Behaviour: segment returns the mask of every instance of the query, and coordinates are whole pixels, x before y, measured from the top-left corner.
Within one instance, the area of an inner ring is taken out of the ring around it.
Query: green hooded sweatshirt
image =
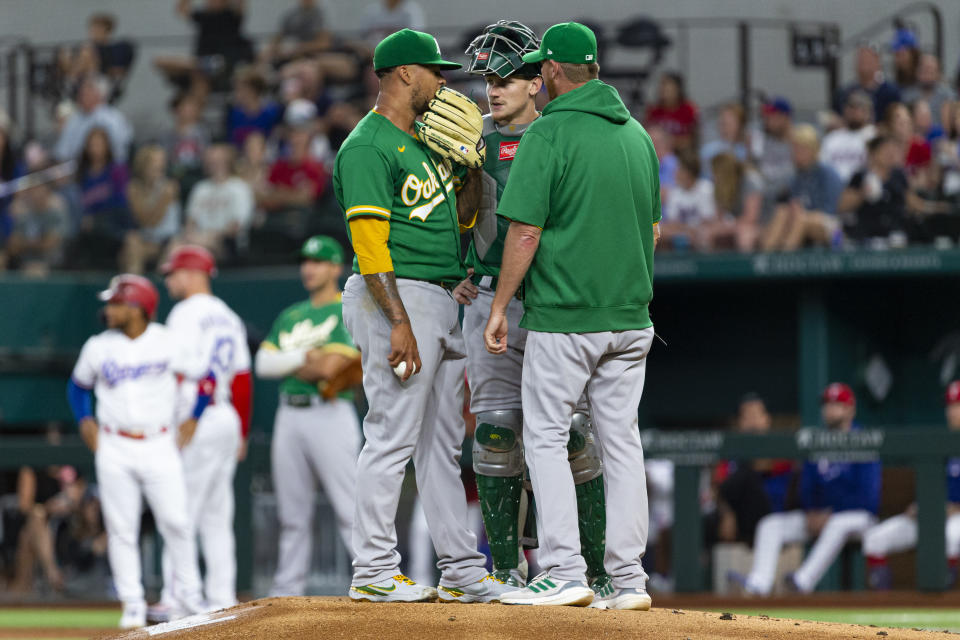
[[[660,221],[659,167],[652,141],[642,126],[633,119],[614,88],[598,80],[593,80],[551,101],[522,138],[496,214],[511,220],[539,227],[543,230],[538,248],[525,280],[523,327],[540,332],[577,333],[641,329],[653,326],[647,309],[653,295],[653,225]]]

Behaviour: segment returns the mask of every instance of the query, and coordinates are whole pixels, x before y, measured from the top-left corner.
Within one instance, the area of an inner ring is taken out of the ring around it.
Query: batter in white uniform
[[[109,288],[99,296],[107,303],[104,312],[107,330],[89,339],[83,347],[68,387],[68,398],[86,444],[95,452],[95,465],[108,541],[108,557],[118,595],[124,607],[120,627],[132,628],[146,625],[146,612],[138,540],[144,497],[149,505],[170,555],[171,575],[170,603],[185,614],[203,611],[195,543],[189,522],[183,470],[175,441],[176,372],[185,372],[176,358],[175,337],[162,325],[151,323],[159,297],[151,282],[139,276],[123,275],[113,279]],[[200,397],[192,413],[198,416],[209,398]],[[91,389],[98,400],[94,418]]]

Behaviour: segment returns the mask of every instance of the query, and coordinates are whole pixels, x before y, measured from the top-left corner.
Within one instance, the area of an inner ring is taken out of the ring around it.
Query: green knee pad
[[[601,476],[575,486],[578,510],[578,521],[581,545],[581,552],[587,564],[587,576],[591,579],[604,574],[605,533],[606,521],[603,477]]]
[[[517,569],[519,542],[518,535],[520,500],[522,489],[522,476],[510,477],[494,477],[477,474],[476,479],[482,514],[495,570]]]

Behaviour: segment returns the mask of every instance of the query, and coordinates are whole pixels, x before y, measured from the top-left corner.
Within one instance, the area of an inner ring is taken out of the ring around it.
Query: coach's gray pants
[[[522,397],[526,459],[536,499],[541,568],[560,580],[586,581],[586,565],[580,551],[576,496],[566,448],[572,414],[584,390],[590,405],[595,437],[603,461],[606,502],[606,548],[604,565],[616,588],[645,588],[647,577],[640,563],[645,551],[649,520],[643,454],[638,427],[638,408],[644,384],[646,358],[653,339],[653,327],[641,330],[569,334],[530,331],[527,338],[522,381]]]
[[[442,586],[459,587],[479,580],[486,575],[484,556],[477,551],[476,537],[467,527],[467,509],[459,462],[465,430],[463,415],[465,356],[463,339],[458,320],[458,305],[445,289],[425,282],[401,279],[396,282],[418,344],[423,369],[402,384],[388,365],[391,326],[369,293],[362,277],[354,274],[347,282],[343,296],[343,319],[362,355],[364,387],[370,407],[362,425],[366,440],[357,464],[357,497],[352,544],[355,552],[353,585],[357,586],[382,581],[400,573],[395,520],[406,463],[413,457],[418,489],[437,556]]]

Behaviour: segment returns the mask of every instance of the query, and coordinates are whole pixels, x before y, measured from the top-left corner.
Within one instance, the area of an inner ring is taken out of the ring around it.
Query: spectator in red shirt
[[[662,75],[659,83],[656,102],[648,107],[645,117],[646,126],[658,125],[662,126],[673,136],[675,149],[679,151],[695,147],[698,133],[699,117],[696,105],[689,100],[686,94],[683,77],[679,73],[667,72]]]
[[[931,157],[931,145],[923,137],[916,134],[910,111],[904,104],[898,102],[890,105],[885,113],[883,122],[881,124],[881,131],[898,142],[903,153],[902,164],[911,176],[921,168],[929,164]]]
[[[264,207],[267,211],[268,225],[272,226],[279,223],[301,236],[305,230],[309,215],[313,212],[315,203],[326,193],[330,177],[324,165],[312,157],[310,150],[316,123],[315,119],[288,122],[284,139],[287,152],[272,165],[268,177],[268,187],[263,199]]]

